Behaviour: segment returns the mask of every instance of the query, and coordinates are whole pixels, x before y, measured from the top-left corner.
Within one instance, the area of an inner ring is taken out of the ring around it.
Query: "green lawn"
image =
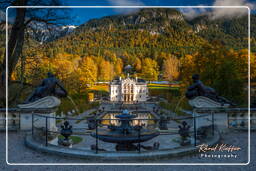
[[[158,86],[148,86],[149,89],[154,89],[167,90],[179,90],[179,88],[177,87],[172,87]]]
[[[148,88],[151,89],[168,90],[179,90],[180,85],[165,84],[154,84],[150,83],[152,84],[148,84]]]
[[[94,85],[87,89],[90,91],[103,91],[108,92],[109,90],[109,85],[107,84],[101,84],[97,85]]]

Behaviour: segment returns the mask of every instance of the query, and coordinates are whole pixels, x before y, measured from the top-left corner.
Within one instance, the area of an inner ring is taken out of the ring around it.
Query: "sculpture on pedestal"
[[[231,105],[235,105],[235,104],[223,97],[218,95],[214,89],[210,87],[205,86],[200,80],[198,74],[194,74],[192,77],[193,81],[193,83],[192,85],[188,87],[186,94],[185,94],[188,99],[191,100],[192,100],[199,96],[202,96],[210,99],[211,101],[219,103],[222,107],[225,104]]]
[[[47,96],[53,96],[62,97],[66,97],[68,93],[67,92],[60,82],[52,73],[48,72],[48,77],[43,80],[42,82],[34,91],[25,101],[24,103],[30,103]]]

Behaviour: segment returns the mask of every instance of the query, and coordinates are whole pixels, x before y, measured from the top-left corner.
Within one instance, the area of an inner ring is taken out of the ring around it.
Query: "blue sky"
[[[222,6],[231,5],[246,5],[252,7],[250,8],[255,8],[256,0],[65,0],[63,5],[74,6],[121,6],[119,5],[138,6],[142,5],[149,6],[186,6],[209,5],[224,5]],[[110,8],[111,9],[103,8],[94,8],[90,9],[86,8],[79,8],[75,9],[71,9],[72,21],[70,21],[70,24],[76,25],[80,25],[93,18],[99,18],[105,16],[111,15],[120,14],[127,12],[127,9],[122,9],[118,10]],[[188,16],[193,15],[195,15],[198,11],[194,9],[189,9],[184,12],[188,12]],[[233,9],[232,13],[236,12]],[[199,12],[203,12],[204,10],[199,11]],[[225,14],[220,14],[223,15]]]
[[[253,13],[256,13],[256,0],[62,0],[64,6],[70,6],[196,6],[200,5],[209,6],[215,5],[216,6],[233,6],[231,5],[240,6],[249,6],[252,10]],[[95,18],[100,18],[104,16],[119,14],[124,14],[131,11],[128,9],[101,8],[84,8],[70,8],[69,14],[71,19],[65,22],[65,25],[78,25],[83,24],[89,20]],[[212,17],[219,18],[228,16],[230,17],[242,15],[247,15],[247,9],[240,10],[242,9],[216,9],[211,11]],[[196,9],[191,8],[189,9],[180,9],[187,18],[192,18],[196,16],[201,13],[205,13],[206,9]],[[9,22],[16,12],[9,10]],[[0,11],[0,22],[2,18],[5,19],[5,15],[4,11]]]

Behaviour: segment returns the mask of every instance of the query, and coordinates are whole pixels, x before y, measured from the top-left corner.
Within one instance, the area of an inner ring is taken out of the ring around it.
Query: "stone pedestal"
[[[230,106],[230,104],[224,103],[223,104],[218,102],[206,97],[202,96],[198,96],[193,99],[189,100],[189,104],[193,107],[198,108],[216,108],[221,107],[226,108]]]
[[[32,128],[32,111],[37,110],[38,112],[34,114],[38,114],[39,115],[34,115],[34,126],[37,128],[45,128],[47,123],[47,126],[48,130],[55,131],[57,130],[55,116],[55,112],[53,109],[57,108],[60,104],[61,103],[59,99],[53,96],[47,96],[36,101],[28,104],[21,104],[17,106],[21,109],[20,118],[20,129],[23,130],[31,130]],[[40,109],[45,110],[49,109],[50,112],[48,113],[40,113]],[[22,112],[23,110],[22,109],[27,112]]]
[[[224,112],[220,112],[216,111],[213,110],[213,116],[215,128],[218,128],[220,132],[225,133],[228,129],[228,113]],[[195,116],[206,115],[206,116],[196,118],[196,123],[197,129],[201,127],[205,127],[213,125],[212,124],[212,116],[210,112],[200,113],[195,112]],[[210,115],[207,115],[208,114]]]

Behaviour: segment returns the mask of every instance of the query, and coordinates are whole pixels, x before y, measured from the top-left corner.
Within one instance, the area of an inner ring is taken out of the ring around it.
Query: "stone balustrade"
[[[244,129],[248,129],[248,118],[250,113],[250,125],[251,129],[255,129],[256,127],[256,108],[251,108],[249,113],[249,111],[248,108],[196,108],[195,110],[194,108],[194,112],[198,114],[212,113],[214,114],[214,118],[215,124],[216,125],[220,126],[222,130],[231,128]]]
[[[51,130],[56,130],[55,112],[58,107],[61,103],[59,99],[53,96],[48,96],[27,104],[21,104],[16,108],[0,109],[0,128],[5,130],[6,126],[6,121],[8,121],[8,129],[10,128],[14,128],[22,130],[31,130],[32,128],[33,115],[31,114],[37,114],[46,116],[48,117],[45,117],[37,118],[36,126],[40,127],[44,127],[47,123],[47,127]],[[17,128],[17,124],[19,125]]]
[[[57,110],[55,109],[44,109],[46,108],[38,109],[33,108],[29,109],[11,108],[9,108],[6,112],[6,109],[2,108],[0,110],[0,130],[5,130],[6,128],[6,123],[8,119],[8,129],[11,130],[17,130],[21,129],[21,130],[26,127],[30,127],[29,125],[33,124],[32,123],[32,114],[35,114],[48,115],[51,113],[53,113]],[[6,117],[6,114],[8,114],[8,117]]]

